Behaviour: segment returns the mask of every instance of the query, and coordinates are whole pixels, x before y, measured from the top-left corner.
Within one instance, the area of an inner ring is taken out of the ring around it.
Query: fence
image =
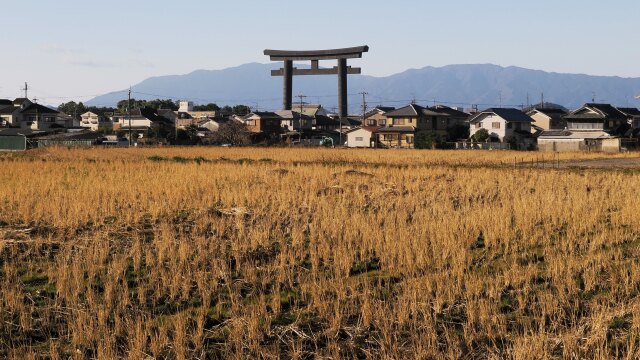
[[[456,142],[452,143],[453,149],[462,150],[510,150],[512,146],[508,143],[489,142],[485,143],[471,142]]]
[[[0,136],[0,151],[25,151],[27,147],[27,143],[25,135],[12,135],[10,136]]]

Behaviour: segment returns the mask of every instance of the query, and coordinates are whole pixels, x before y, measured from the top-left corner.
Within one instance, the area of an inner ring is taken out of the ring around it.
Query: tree
[[[462,139],[467,139],[469,136],[469,127],[464,125],[454,125],[447,128],[447,141],[456,141]]]
[[[87,111],[85,106],[84,106],[82,102],[77,103],[73,101],[69,101],[71,102],[63,103],[58,106],[58,111],[62,112],[68,115],[75,116],[76,119],[80,119],[80,115],[81,115]]]
[[[233,113],[239,115],[239,116],[243,116],[249,114],[251,111],[250,107],[245,105],[237,105],[233,107]]]
[[[414,147],[417,149],[433,149],[439,147],[442,143],[442,139],[435,132],[429,131],[421,131],[416,134],[415,138]]]
[[[230,121],[220,125],[218,129],[214,134],[213,139],[213,143],[221,145],[222,144],[228,144],[236,146],[240,146],[249,145],[251,142],[248,129],[245,124],[235,121]]]
[[[484,128],[482,128],[477,131],[476,131],[474,135],[471,136],[471,140],[477,142],[486,142],[489,138],[490,136],[488,130]]]
[[[197,105],[193,107],[193,110],[196,111],[220,111],[221,108],[216,104],[214,103],[208,103],[210,104],[202,105]]]

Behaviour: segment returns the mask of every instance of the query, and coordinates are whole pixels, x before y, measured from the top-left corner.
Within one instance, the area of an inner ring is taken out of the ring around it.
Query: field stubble
[[[513,159],[537,155],[506,152],[371,151],[248,149],[101,149],[81,150],[55,149],[0,156],[0,357],[103,358],[127,357],[212,358],[574,358],[639,357],[640,211],[634,190],[640,188],[640,175],[634,171],[563,170],[514,168]],[[582,160],[602,156],[595,154],[564,154],[560,160]]]

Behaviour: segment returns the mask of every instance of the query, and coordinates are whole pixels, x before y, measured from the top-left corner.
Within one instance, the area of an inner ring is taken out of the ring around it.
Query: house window
[[[385,119],[381,119],[380,121],[379,119],[378,125],[381,126],[386,126],[386,121]]]
[[[515,130],[521,130],[522,128],[522,123],[516,123],[515,126]]]
[[[405,123],[405,119],[393,119],[393,125],[404,125]]]
[[[500,129],[500,122],[493,122],[492,125],[492,129]]]
[[[255,120],[246,120],[246,125],[249,126],[255,126]]]
[[[383,140],[386,141],[392,141],[393,139],[393,134],[384,134],[383,136]]]
[[[355,141],[362,142],[363,141],[363,137],[357,137],[356,136]]]
[[[367,125],[371,126],[375,126],[376,124],[376,120],[374,119],[368,119],[367,121]]]
[[[475,128],[478,129],[482,127],[482,124],[479,122],[475,124]]]
[[[413,136],[409,135],[406,138],[406,140],[408,144],[412,144],[413,142]]]

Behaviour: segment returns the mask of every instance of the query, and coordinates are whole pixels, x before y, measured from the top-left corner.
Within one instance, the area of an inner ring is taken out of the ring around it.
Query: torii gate
[[[308,75],[338,75],[338,102],[340,119],[345,118],[348,114],[348,95],[347,74],[361,74],[361,68],[353,68],[347,65],[347,59],[361,58],[363,53],[369,50],[369,46],[360,46],[360,47],[326,50],[296,51],[278,50],[264,50],[264,55],[270,56],[270,61],[284,61],[284,67],[278,70],[272,70],[271,76],[284,76],[283,99],[283,110],[292,110],[292,92],[293,76]],[[319,60],[337,60],[338,63],[336,67],[324,69],[319,68]],[[293,61],[311,61],[311,69],[299,69],[293,67]]]

